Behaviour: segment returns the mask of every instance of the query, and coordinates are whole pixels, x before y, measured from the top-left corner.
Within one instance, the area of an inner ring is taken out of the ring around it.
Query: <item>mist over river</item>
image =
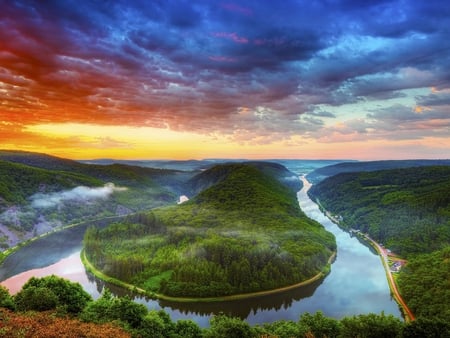
[[[323,279],[306,286],[274,295],[235,301],[211,303],[176,303],[146,299],[140,296],[135,296],[135,301],[146,304],[149,309],[164,309],[174,319],[192,319],[205,328],[211,316],[220,312],[244,318],[251,324],[256,324],[278,320],[297,320],[302,313],[321,311],[327,316],[336,318],[373,312],[391,314],[401,319],[401,314],[396,303],[391,297],[385,273],[380,259],[372,249],[362,243],[358,239],[343,231],[328,219],[309,198],[307,194],[310,184],[302,177],[304,188],[297,194],[300,206],[307,216],[323,224],[326,229],[335,235],[338,249],[336,259],[332,266],[330,274]],[[88,223],[80,226],[64,230],[34,241],[8,257],[0,267],[0,282],[13,293],[17,292],[28,279],[33,276],[41,277],[54,274],[80,283],[94,298],[98,298],[105,284],[86,272],[80,258],[83,235]],[[129,294],[127,291],[112,285],[105,285],[117,295]],[[303,173],[297,168],[287,167],[298,174]]]

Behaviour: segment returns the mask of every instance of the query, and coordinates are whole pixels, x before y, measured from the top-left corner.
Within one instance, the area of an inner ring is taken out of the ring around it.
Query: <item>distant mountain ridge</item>
[[[409,160],[384,160],[376,161],[354,162],[345,162],[319,168],[307,175],[309,181],[315,184],[328,177],[330,177],[340,173],[357,172],[362,172],[392,169],[406,168],[426,166],[430,166],[441,165],[450,166],[450,159],[438,159],[434,160],[418,159],[413,159]]]
[[[106,181],[113,181],[114,183],[125,180],[137,180],[139,181],[151,176],[170,173],[172,171],[165,169],[158,169],[114,163],[106,165],[91,164],[87,164],[72,160],[49,155],[40,153],[10,150],[0,150],[0,160],[22,164],[43,169],[75,172],[97,178]]]
[[[102,181],[82,174],[55,170],[49,170],[30,166],[22,164],[9,162],[0,160],[0,199],[8,203],[21,203],[25,202],[26,198],[33,194],[38,192],[45,193],[72,188],[80,185],[93,186],[102,186]]]

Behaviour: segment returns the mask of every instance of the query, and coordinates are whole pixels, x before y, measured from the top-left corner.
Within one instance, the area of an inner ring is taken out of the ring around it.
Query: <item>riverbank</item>
[[[131,213],[126,215],[119,215],[121,216],[116,215],[104,217],[96,219],[89,220],[68,224],[67,225],[55,228],[52,230],[37,236],[28,239],[19,243],[12,247],[11,247],[0,253],[0,266],[6,258],[18,250],[38,240],[46,237],[61,231],[69,229],[75,227],[84,225],[90,223],[95,223],[107,221],[113,221],[125,218],[127,216],[132,215]]]
[[[395,280],[392,275],[388,262],[388,259],[386,254],[382,247],[375,241],[365,234],[358,231],[356,234],[358,236],[375,249],[379,256],[382,262],[386,275],[391,294],[399,306],[400,309],[406,322],[412,321],[416,318],[403,299],[399,291]],[[320,202],[317,202],[321,211],[334,223],[341,228],[342,230],[347,230],[341,227],[340,227],[339,220],[335,217],[320,204]]]
[[[295,284],[270,290],[259,291],[250,293],[230,295],[229,296],[196,298],[190,297],[173,297],[153,292],[147,291],[132,284],[127,283],[107,275],[93,266],[87,258],[84,249],[80,255],[83,263],[86,269],[100,279],[112,284],[119,286],[136,293],[155,299],[184,303],[217,302],[240,300],[266,296],[272,295],[307,286],[325,277],[329,272],[331,268],[331,264],[334,260],[336,256],[336,252],[333,252],[323,270],[311,278]]]
[[[366,241],[370,243],[372,247],[376,250],[380,257],[386,272],[386,275],[391,292],[394,298],[399,305],[401,309],[406,322],[409,322],[415,320],[415,316],[409,308],[398,290],[397,284],[393,276],[388,263],[388,259],[387,255],[384,250],[377,242],[372,239],[366,234],[358,233],[358,235]]]
[[[244,319],[251,325],[262,325],[268,321],[283,320],[297,321],[300,314],[321,311],[328,317],[338,319],[344,316],[357,316],[364,313],[380,313],[391,314],[401,319],[402,315],[398,305],[391,295],[387,283],[376,282],[385,278],[384,268],[379,264],[379,258],[367,249],[367,244],[350,236],[332,223],[318,208],[303,189],[298,195],[299,203],[307,216],[321,223],[337,237],[338,252],[328,275],[324,278],[303,287],[262,297],[257,297],[234,301],[214,302],[174,302],[154,299],[137,293],[131,293],[126,289],[106,283],[113,293],[118,296],[130,295],[134,301],[144,304],[148,309],[157,310],[163,309],[171,316],[172,320],[191,319],[203,327],[208,327],[210,318],[214,315],[224,313]],[[0,268],[0,280],[5,280],[27,272],[37,277],[45,276],[54,274],[80,284],[95,299],[101,298],[101,287],[105,284],[86,271],[85,267],[80,258],[84,227],[74,227],[68,230],[49,234],[46,238],[40,239],[22,247],[7,258]],[[58,271],[53,268],[56,262],[64,267]],[[20,289],[22,285],[16,279],[15,286]],[[65,260],[69,257],[74,257],[69,261]],[[45,269],[45,274],[40,273]]]

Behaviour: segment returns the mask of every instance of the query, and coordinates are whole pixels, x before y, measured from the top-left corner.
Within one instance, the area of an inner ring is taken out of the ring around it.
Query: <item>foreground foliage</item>
[[[221,315],[211,317],[209,328],[200,328],[193,320],[180,320],[173,322],[167,313],[161,310],[148,310],[144,305],[133,302],[129,297],[115,297],[106,288],[99,299],[95,300],[90,299],[80,310],[69,314],[59,307],[42,311],[36,310],[38,308],[45,308],[48,293],[64,295],[77,304],[84,303],[86,295],[77,291],[80,285],[55,276],[30,280],[16,296],[11,296],[4,287],[0,287],[0,337],[35,337],[49,338],[56,337],[93,337],[180,338],[214,338],[218,337],[255,338],[266,337],[289,338],[294,337],[315,338],[332,337],[341,338],[348,337],[374,338],[385,337],[408,338],[417,337],[450,338],[450,325],[447,321],[434,318],[420,318],[411,323],[405,323],[391,315],[379,314],[369,314],[347,317],[339,320],[326,317],[320,312],[313,314],[305,313],[299,316],[298,321],[281,320],[261,325],[252,326],[242,319]],[[36,309],[32,311],[19,311],[16,302],[24,299],[19,294],[34,287],[33,285],[40,285],[33,300]],[[39,305],[39,298],[45,306]]]
[[[128,338],[132,335],[120,327],[110,323],[98,325],[98,324],[82,322],[78,319],[74,319],[56,316],[53,312],[14,313],[4,309],[0,309],[0,337],[16,338],[59,338],[63,337],[72,338],[78,338],[82,337],[91,338]]]
[[[172,296],[191,297],[213,297],[273,289],[298,283],[316,275],[325,269],[329,258],[336,247],[333,236],[319,224],[307,218],[299,208],[295,192],[272,176],[266,174],[257,166],[250,164],[228,164],[214,167],[201,175],[213,183],[188,202],[178,206],[157,209],[152,212],[131,217],[126,222],[112,225],[102,230],[91,228],[86,232],[84,242],[86,254],[91,263],[108,275],[150,291]]]

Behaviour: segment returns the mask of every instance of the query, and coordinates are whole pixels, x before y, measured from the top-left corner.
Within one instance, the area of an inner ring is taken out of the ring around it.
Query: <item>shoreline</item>
[[[304,281],[291,285],[274,289],[241,294],[230,295],[218,297],[175,297],[148,291],[131,284],[119,280],[113,277],[108,276],[91,264],[91,262],[87,259],[84,248],[80,253],[81,260],[87,270],[93,274],[98,278],[102,280],[148,297],[158,299],[175,302],[186,303],[199,303],[218,302],[238,300],[253,298],[271,295],[287,291],[306,286],[325,277],[329,273],[323,271],[329,271],[330,267],[336,256],[336,251],[333,252],[323,270],[314,276]]]
[[[89,220],[85,220],[74,223],[72,223],[58,227],[52,229],[52,230],[30,238],[20,242],[15,245],[8,248],[1,252],[0,253],[0,266],[6,258],[14,253],[18,250],[38,240],[46,237],[58,232],[66,230],[75,227],[81,226],[88,223],[94,222],[98,222],[106,220],[115,219],[115,218],[120,219],[124,218],[135,213],[124,215],[116,215],[108,216],[100,218],[96,218]]]
[[[384,254],[383,250],[379,244],[375,241],[366,235],[360,233],[359,236],[363,238],[365,241],[369,242],[379,255],[386,273],[387,280],[390,288],[391,294],[401,309],[404,316],[406,322],[415,321],[415,316],[409,308],[406,303],[403,299],[399,291],[396,283],[393,277],[389,267],[386,254]]]
[[[387,260],[387,256],[383,254],[383,251],[380,245],[375,241],[366,235],[359,232],[357,236],[361,238],[369,244],[376,251],[382,262],[383,267],[385,271],[386,276],[391,294],[397,303],[400,308],[404,318],[407,323],[416,319],[414,315],[405,302],[399,292],[395,281],[390,270]],[[319,203],[318,203],[320,210],[334,223],[343,230],[348,232],[348,230],[340,227],[339,222],[336,218]]]

